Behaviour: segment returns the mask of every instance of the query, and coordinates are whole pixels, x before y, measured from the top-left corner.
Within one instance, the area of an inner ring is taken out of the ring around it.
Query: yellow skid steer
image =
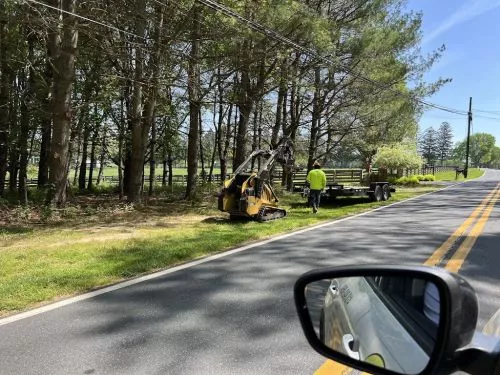
[[[259,221],[267,221],[282,218],[286,216],[286,211],[278,207],[278,199],[270,183],[270,170],[272,166],[276,161],[282,164],[285,168],[293,169],[294,162],[292,145],[289,141],[285,141],[274,150],[256,150],[235,170],[231,178],[225,181],[222,189],[218,196],[218,206],[219,210],[229,213],[231,219],[241,218],[244,217]],[[261,158],[262,163],[259,170],[252,170],[252,166],[257,158]]]

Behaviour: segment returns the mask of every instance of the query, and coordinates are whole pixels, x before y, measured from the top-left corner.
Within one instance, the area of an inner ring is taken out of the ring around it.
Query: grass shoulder
[[[207,190],[206,195],[193,203],[180,200],[178,195],[158,197],[141,206],[132,206],[121,203],[114,197],[88,197],[67,208],[65,212],[55,212],[52,219],[44,222],[28,211],[19,223],[12,219],[0,232],[0,316],[10,314],[65,297],[81,293],[129,278],[167,268],[191,260],[230,249],[249,242],[360,213],[436,190],[434,186],[412,188],[400,188],[389,202],[374,202],[361,198],[340,198],[331,202],[323,202],[320,211],[314,216],[298,194],[282,193],[281,205],[289,212],[285,219],[262,223],[248,221],[230,222],[228,216],[216,210],[216,200],[212,191]]]
[[[454,171],[444,171],[440,172],[437,172],[435,175],[436,181],[464,181],[465,179],[463,175],[460,175],[457,179],[456,176],[456,172]],[[482,169],[478,168],[470,168],[468,172],[468,176],[467,180],[475,179],[483,176],[485,172]]]

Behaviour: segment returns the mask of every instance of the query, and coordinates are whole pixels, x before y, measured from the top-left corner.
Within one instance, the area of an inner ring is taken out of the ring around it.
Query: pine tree
[[[420,152],[425,159],[426,159],[427,163],[431,165],[434,164],[438,156],[437,132],[431,127],[428,127],[423,133],[420,138],[419,146]]]
[[[440,126],[437,132],[437,141],[436,139],[438,156],[442,166],[446,160],[450,157],[453,145],[453,134],[451,126],[448,122],[443,122]]]

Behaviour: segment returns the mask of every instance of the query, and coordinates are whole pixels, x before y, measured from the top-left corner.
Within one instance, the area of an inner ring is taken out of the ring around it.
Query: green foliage
[[[424,176],[423,177],[422,181],[435,181],[436,179],[435,175],[429,174]]]
[[[396,185],[409,186],[414,186],[419,185],[419,184],[421,180],[418,179],[418,176],[411,176],[407,177],[403,177],[395,179],[393,183]]]
[[[448,122],[443,122],[440,126],[436,134],[437,152],[437,156],[443,166],[445,161],[451,156],[453,145],[453,134],[451,126]]]
[[[492,168],[500,169],[500,147],[496,146],[495,146],[492,151],[491,155],[491,160],[488,166]]]
[[[425,176],[423,175],[416,175],[416,177],[419,181],[423,181],[425,180]]]
[[[470,161],[471,165],[477,167],[490,165],[496,156],[495,151],[495,138],[493,135],[486,133],[475,133],[470,138]],[[458,143],[454,150],[454,157],[464,163],[466,158],[466,140]]]
[[[408,179],[408,185],[418,185],[420,182],[416,176],[410,176]]]
[[[423,158],[426,160],[427,164],[434,165],[439,155],[438,137],[437,133],[432,127],[428,127],[421,136],[419,142],[419,150]]]
[[[420,167],[422,163],[421,159],[414,148],[407,144],[400,144],[392,146],[384,146],[379,149],[374,159],[376,166],[391,169],[414,169]]]
[[[232,18],[192,2],[181,1],[148,3],[144,17],[147,40],[132,41],[122,33],[103,32],[101,28],[85,28],[81,30],[77,52],[71,109],[77,126],[71,153],[73,159],[80,155],[85,130],[89,131],[89,150],[95,148],[96,155],[104,154],[121,167],[128,159],[119,150],[127,149],[130,144],[128,122],[136,117],[133,113],[135,93],[142,92],[141,104],[146,110],[154,97],[156,139],[152,143],[151,132],[146,131],[141,145],[133,146],[148,160],[151,154],[159,161],[184,161],[188,134],[185,127],[193,102],[186,91],[189,64],[202,73],[197,90],[201,95],[200,142],[206,167],[213,154],[217,160],[226,140],[229,148],[224,156],[231,165],[233,150],[248,150],[253,137],[259,135],[261,147],[267,147],[275,118],[278,135],[296,134],[296,160],[302,165],[319,158],[336,165],[370,163],[378,150],[377,162],[389,167],[404,168],[421,163],[411,152],[383,156],[385,146],[415,139],[420,108],[404,95],[394,95],[394,90],[413,98],[425,97],[439,89],[447,80],[427,83],[423,80],[424,74],[445,50],[439,49],[423,57],[420,50],[422,15],[408,11],[400,0],[367,1],[309,2],[294,0],[252,1],[228,0],[223,3],[245,17],[276,30],[294,42],[331,60],[327,63],[256,31]],[[52,31],[66,30],[55,12],[40,5],[7,0],[6,12],[8,75],[21,86],[10,93],[5,108],[14,108],[23,101],[22,77],[36,86],[32,101],[31,133],[37,130],[44,117],[55,115],[45,108],[45,100],[58,75],[46,70],[47,44],[43,36]],[[120,0],[110,0],[97,6],[77,1],[76,13],[105,24],[119,25],[123,30],[135,30],[134,4]],[[295,108],[296,121],[277,120],[276,87],[283,87],[287,93],[285,109]],[[199,28],[200,57],[187,58],[194,26]],[[160,4],[168,18],[157,38]],[[33,156],[40,156],[40,137],[36,136],[30,151]],[[113,188],[96,187],[90,194],[117,194]],[[244,124],[243,120],[250,120],[246,130],[247,137],[237,136],[236,127]],[[375,89],[372,83],[359,77],[367,77],[393,90]],[[29,59],[28,35],[34,36],[33,58]],[[196,9],[201,11],[200,22],[189,22]],[[315,94],[322,98],[320,108],[313,108]],[[135,66],[142,66],[142,77],[136,77]],[[241,116],[244,108],[254,109],[250,115]],[[13,131],[10,144],[20,144]],[[36,177],[35,168],[30,167],[29,176]],[[145,81],[141,92],[134,85]],[[70,160],[73,171],[79,160]],[[12,123],[8,128],[19,129],[18,123]],[[148,146],[154,144],[157,148],[151,152]],[[312,132],[313,123],[320,128]],[[322,118],[312,119],[319,112]],[[143,65],[136,64],[141,57]]]
[[[398,178],[393,182],[397,185],[406,185],[408,182],[408,178],[406,177],[402,177]]]

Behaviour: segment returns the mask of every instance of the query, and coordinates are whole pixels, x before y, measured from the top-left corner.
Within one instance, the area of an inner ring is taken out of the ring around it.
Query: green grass
[[[464,175],[460,175],[457,180],[455,171],[442,171],[444,172],[439,172],[435,173],[436,181],[455,181],[464,180]],[[484,170],[482,170],[478,168],[470,168],[468,172],[468,176],[467,180],[473,179],[481,177],[484,173]]]
[[[101,212],[102,217],[97,216],[97,221],[93,223],[91,218],[76,216],[66,220],[56,228],[47,226],[26,228],[19,226],[0,230],[0,316],[13,313],[64,297],[87,291],[131,277],[165,268],[203,256],[223,251],[244,243],[362,212],[431,191],[437,187],[423,187],[415,189],[399,189],[391,201],[375,203],[362,198],[338,199],[330,204],[323,204],[318,214],[313,215],[299,195],[284,194],[280,204],[289,212],[287,218],[266,223],[248,222],[229,222],[227,215],[216,210],[214,197],[209,203],[167,202],[154,207],[140,206],[128,211],[120,218],[114,218],[110,212]]]

